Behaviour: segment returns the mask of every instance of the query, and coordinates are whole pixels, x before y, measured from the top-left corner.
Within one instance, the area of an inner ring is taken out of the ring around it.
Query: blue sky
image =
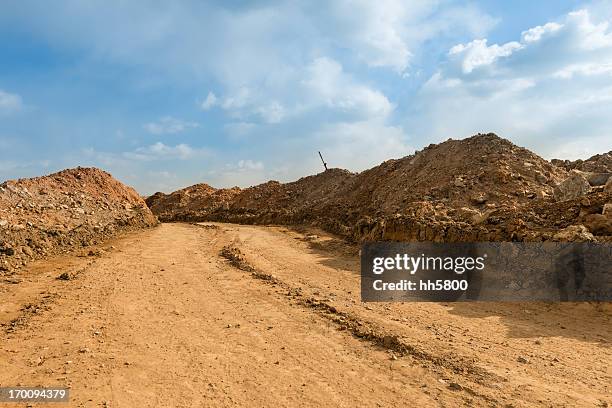
[[[209,1],[61,1],[49,3],[28,0],[0,4],[0,180],[39,175],[78,165],[101,167],[145,194],[172,190],[202,181],[217,187],[246,186],[272,179],[287,181],[322,170],[316,151],[321,150],[331,166],[359,171],[391,158],[402,157],[431,143],[492,131],[547,158],[585,158],[612,148],[612,2],[543,1],[485,1],[477,2],[435,1]]]

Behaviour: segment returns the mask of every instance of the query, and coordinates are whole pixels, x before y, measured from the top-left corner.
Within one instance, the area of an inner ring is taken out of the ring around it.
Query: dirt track
[[[107,244],[101,255],[57,258],[34,264],[10,282],[0,282],[0,386],[71,386],[71,406],[102,407],[285,406],[606,406],[611,403],[612,324],[609,305],[533,304],[436,304],[430,303],[364,304],[359,301],[358,259],[353,249],[331,238],[310,236],[283,228],[228,225],[164,224],[154,229],[136,233]],[[240,248],[253,272],[241,270],[219,254],[226,244]],[[54,279],[66,270],[75,276],[67,281]]]

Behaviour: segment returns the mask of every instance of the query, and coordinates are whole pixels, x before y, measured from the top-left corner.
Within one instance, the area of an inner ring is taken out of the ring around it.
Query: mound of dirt
[[[603,205],[610,201],[610,194],[603,193],[603,186],[586,181],[593,173],[557,165],[494,134],[479,134],[463,140],[449,140],[400,159],[387,161],[378,166],[357,174],[339,169],[333,169],[286,184],[272,181],[243,190],[216,190],[207,185],[199,197],[183,193],[196,186],[167,195],[152,196],[149,201],[153,212],[165,221],[220,221],[244,223],[268,223],[298,225],[314,225],[355,240],[381,239],[453,241],[478,240],[528,240],[551,239],[558,230],[574,224],[584,224],[595,234],[604,237],[612,233],[601,218],[597,218],[598,227],[593,226],[593,217],[603,216]],[[606,160],[591,158],[599,163]],[[215,197],[222,192],[222,200]],[[584,182],[579,185],[574,179]]]
[[[584,160],[578,160],[574,161],[555,159],[551,160],[552,163],[569,171],[574,169],[586,172],[601,173],[612,173],[612,151],[609,152],[595,155],[588,159]]]
[[[591,186],[603,186],[612,179],[612,150],[611,152],[596,155],[586,160],[578,160],[574,161],[554,159],[550,162],[569,171],[579,172]]]
[[[401,211],[407,204],[418,201],[442,202],[454,207],[473,206],[480,207],[487,204],[498,204],[514,205],[529,202],[537,198],[545,199],[552,194],[554,185],[565,178],[567,173],[526,149],[518,147],[508,141],[493,134],[484,134],[461,140],[449,140],[440,144],[429,146],[413,155],[397,160],[390,160],[359,175],[352,186],[346,192],[350,201],[369,211],[378,210],[388,213]]]
[[[294,182],[283,184],[276,181],[272,181],[246,189],[236,196],[232,204],[234,208],[241,208],[254,210],[292,208],[296,209],[304,207],[315,207],[325,202],[346,188],[355,175],[346,170],[338,169],[331,169],[325,172],[302,178]]]
[[[167,195],[163,193],[158,192],[147,198],[145,202],[161,221],[196,221],[205,220],[208,215],[219,210],[228,210],[229,204],[241,190],[237,187],[229,189],[216,189],[206,184],[198,184],[179,190]]]
[[[120,231],[156,225],[157,220],[136,191],[116,180],[110,174],[95,168],[77,168],[63,171],[42,177],[6,181],[0,185],[0,273],[10,271],[25,265],[27,261],[47,255],[64,252],[100,242],[114,235]]]

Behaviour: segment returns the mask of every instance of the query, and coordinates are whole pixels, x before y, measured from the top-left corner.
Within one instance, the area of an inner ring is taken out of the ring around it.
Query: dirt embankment
[[[313,225],[357,241],[368,239],[400,240],[464,241],[577,239],[596,240],[609,240],[612,233],[612,208],[604,209],[605,205],[612,202],[612,185],[606,186],[612,172],[607,166],[609,154],[599,155],[575,165],[560,161],[549,162],[533,153],[493,134],[480,134],[463,140],[448,140],[401,159],[391,160],[358,174],[339,169],[333,169],[286,184],[272,181],[246,189],[217,189],[201,184],[169,194],[157,193],[147,199],[150,209],[163,221],[218,221],[255,224]]]
[[[121,231],[157,225],[157,220],[135,190],[114,179],[110,174],[96,168],[77,168],[63,171],[46,176],[28,179],[10,180],[0,184],[0,274],[10,272],[23,266],[30,260],[44,256],[63,252],[97,243],[114,235]]]

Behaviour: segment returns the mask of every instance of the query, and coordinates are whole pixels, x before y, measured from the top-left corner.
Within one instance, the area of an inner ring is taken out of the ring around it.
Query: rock
[[[605,185],[604,190],[604,192],[612,193],[612,178],[609,178]]]
[[[612,173],[591,173],[587,178],[587,180],[591,186],[600,186],[605,185],[612,175]]]
[[[462,176],[457,176],[454,181],[453,183],[455,187],[459,187],[461,188],[466,186],[466,184]]]
[[[27,246],[23,246],[21,249],[22,253],[30,257],[32,257],[34,256],[34,252],[31,248]]]
[[[484,193],[479,193],[474,195],[470,198],[473,203],[478,205],[486,203],[487,199],[487,195]]]
[[[585,216],[583,222],[589,231],[595,235],[612,235],[612,215],[607,216],[602,214],[590,214]]]
[[[560,231],[553,236],[553,241],[572,242],[572,241],[585,242],[586,241],[591,242],[596,240],[592,233],[583,225],[571,225]]]
[[[1,220],[0,218],[0,227],[4,227],[8,226],[8,221],[6,220]]]
[[[612,217],[612,203],[606,203],[603,208],[602,215],[604,215],[608,217],[608,218]]]
[[[71,277],[69,273],[68,272],[64,272],[58,276],[57,279],[59,280],[63,280],[67,281],[71,279]]]
[[[459,391],[463,389],[463,387],[459,384],[455,382],[452,382],[448,384],[449,389]]]
[[[543,184],[547,183],[548,182],[548,178],[545,175],[538,171],[535,172],[535,177],[537,181]]]
[[[456,210],[455,210],[454,214],[462,220],[476,222],[473,220],[478,220],[482,215],[480,211],[467,207],[463,207]]]
[[[383,346],[389,348],[397,344],[398,340],[397,336],[387,335],[385,335],[382,340]]]
[[[529,363],[529,360],[527,358],[520,356],[517,359],[517,361],[520,363],[525,364]]]
[[[590,185],[586,178],[580,173],[575,171],[570,174],[570,176],[554,188],[554,195],[555,201],[564,201],[580,197],[590,191]]]
[[[4,247],[0,246],[0,255],[12,256],[15,254],[15,250],[13,248],[9,247]]]

